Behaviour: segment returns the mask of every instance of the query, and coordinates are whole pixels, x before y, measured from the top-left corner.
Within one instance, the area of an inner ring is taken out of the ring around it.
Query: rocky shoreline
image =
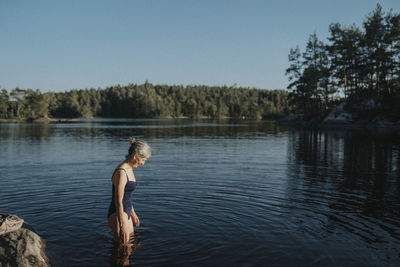
[[[0,214],[0,240],[0,267],[49,267],[50,265],[45,252],[45,241],[37,234],[36,234],[31,226],[15,215],[4,214]],[[14,222],[11,224],[9,218],[13,218]],[[15,224],[18,220],[22,225]]]
[[[372,130],[376,129],[381,130],[386,130],[400,132],[400,120],[396,122],[389,121],[384,118],[378,116],[368,120],[366,119],[362,120],[360,119],[356,119],[354,115],[350,112],[344,109],[345,104],[343,102],[334,109],[330,111],[328,115],[324,116],[315,117],[308,120],[305,120],[303,115],[300,114],[296,115],[290,115],[278,120],[275,122],[278,126],[294,128],[302,128],[325,129],[368,129]]]

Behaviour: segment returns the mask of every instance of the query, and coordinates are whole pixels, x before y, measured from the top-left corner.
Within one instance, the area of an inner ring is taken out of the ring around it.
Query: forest
[[[379,3],[372,12],[368,14],[360,27],[355,25],[347,26],[336,23],[330,24],[328,39],[326,43],[318,39],[316,32],[310,35],[303,52],[298,47],[291,49],[288,57],[290,64],[286,71],[289,81],[289,87],[288,101],[291,113],[304,114],[304,118],[311,118],[326,113],[341,102],[345,102],[348,109],[361,118],[380,116],[391,121],[398,121],[400,117],[400,15],[392,10],[385,13]],[[373,100],[374,105],[366,105]]]
[[[197,118],[220,119],[226,118],[239,119],[249,119],[256,120],[274,118],[282,116],[288,112],[287,91],[283,90],[263,90],[252,88],[240,88],[223,86],[213,87],[202,85],[197,86],[167,85],[154,85],[146,81],[144,84],[130,84],[126,86],[117,85],[103,89],[93,89],[72,90],[65,92],[47,92],[43,93],[39,90],[15,88],[9,92],[2,88],[0,95],[0,119],[33,120],[39,118],[92,118],[96,117],[109,118]]]

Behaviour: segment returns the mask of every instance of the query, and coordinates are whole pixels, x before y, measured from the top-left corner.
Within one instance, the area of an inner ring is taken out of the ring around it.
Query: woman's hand
[[[134,225],[138,227],[139,225],[140,227],[140,221],[138,217],[134,211],[131,211],[131,215],[132,219]]]

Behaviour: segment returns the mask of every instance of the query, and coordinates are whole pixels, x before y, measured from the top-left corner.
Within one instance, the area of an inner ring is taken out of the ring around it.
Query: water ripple
[[[116,256],[106,218],[111,195],[111,176],[113,169],[126,155],[128,137],[133,135],[148,140],[153,149],[153,156],[144,167],[134,170],[139,185],[132,196],[135,209],[141,220],[141,226],[136,228],[135,242],[139,244],[127,259],[130,263],[140,266],[164,265],[285,266],[399,266],[400,222],[398,182],[398,158],[399,144],[388,138],[382,140],[353,138],[353,134],[323,135],[317,143],[308,143],[313,133],[281,131],[267,123],[231,123],[150,121],[138,121],[66,123],[45,126],[1,124],[0,177],[0,212],[8,212],[17,214],[33,225],[36,231],[46,240],[48,253],[53,266],[107,266]],[[372,149],[363,145],[371,143],[376,144]],[[364,153],[353,153],[355,147]]]

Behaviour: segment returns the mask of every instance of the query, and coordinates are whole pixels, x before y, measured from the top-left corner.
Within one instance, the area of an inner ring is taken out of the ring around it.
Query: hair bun
[[[130,137],[130,143],[131,145],[135,143],[136,141],[136,139],[134,137]]]

